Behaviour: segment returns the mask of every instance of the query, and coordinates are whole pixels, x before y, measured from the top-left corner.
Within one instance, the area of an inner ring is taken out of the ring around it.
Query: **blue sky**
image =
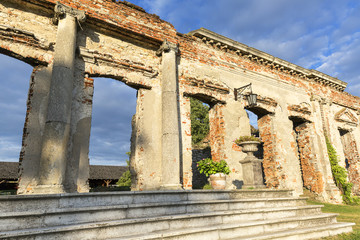
[[[144,8],[147,12],[156,14],[173,24],[179,32],[184,33],[203,27],[303,67],[315,69],[349,83],[346,91],[360,97],[360,2],[352,0],[220,0],[130,0],[129,1]],[[136,103],[136,91],[114,80],[106,79],[95,79],[95,86],[93,122],[90,151],[91,164],[104,164],[125,165],[126,154],[128,150],[131,130],[131,117],[135,113]],[[18,161],[20,149],[22,130],[26,108],[26,99],[31,71],[31,67],[16,60],[0,55],[0,83],[2,87],[2,93],[0,97],[0,161]]]

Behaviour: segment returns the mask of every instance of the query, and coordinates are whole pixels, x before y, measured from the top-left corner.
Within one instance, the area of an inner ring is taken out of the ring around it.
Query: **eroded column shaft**
[[[40,185],[36,192],[41,193],[58,193],[64,191],[63,184],[66,166],[67,156],[67,148],[69,139],[70,131],[71,108],[73,84],[74,78],[74,68],[76,41],[77,22],[78,15],[84,19],[84,13],[73,9],[59,3],[55,9],[58,19],[58,29],[55,49],[53,69],[51,80],[48,107],[44,133],[42,144],[42,148],[40,164]]]
[[[178,94],[177,69],[176,55],[177,51],[177,46],[166,41],[165,41],[160,50],[162,51],[162,184],[161,189],[181,189],[180,178],[180,142],[179,123]]]

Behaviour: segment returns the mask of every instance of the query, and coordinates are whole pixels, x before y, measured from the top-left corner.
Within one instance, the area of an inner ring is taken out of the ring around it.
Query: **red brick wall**
[[[276,135],[274,132],[272,125],[272,118],[270,115],[266,115],[258,119],[258,126],[260,134],[261,139],[263,143],[263,148],[264,152],[263,157],[263,165],[266,183],[267,188],[278,188],[280,184],[281,178],[281,174],[280,172],[282,168],[277,160],[276,143],[275,141]]]
[[[345,157],[348,161],[349,166],[348,169],[348,173],[349,181],[354,184],[353,185],[353,193],[358,194],[360,194],[360,159],[359,154],[357,150],[357,145],[353,137],[351,132],[349,132],[342,136],[342,140],[343,144]]]
[[[223,109],[225,106],[221,104],[217,104],[211,108],[209,112],[209,121],[210,129],[209,133],[212,159],[215,161],[226,160],[227,158],[226,154],[225,153],[225,125],[224,118]]]
[[[311,135],[309,123],[303,123],[295,128],[297,140],[299,156],[302,172],[303,181],[304,187],[316,193],[320,193],[324,191],[324,185],[323,176],[316,166],[316,160],[314,152],[313,146],[310,135]]]

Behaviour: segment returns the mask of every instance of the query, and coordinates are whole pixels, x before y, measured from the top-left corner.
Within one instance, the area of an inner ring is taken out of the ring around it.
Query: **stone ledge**
[[[335,78],[315,70],[311,69],[310,70],[281,59],[241,43],[216,33],[204,28],[200,28],[200,29],[189,32],[188,34],[202,39],[205,42],[213,44],[220,49],[230,49],[234,51],[239,55],[247,56],[250,60],[255,61],[261,64],[269,65],[279,70],[280,71],[292,74],[295,74],[313,81],[318,82],[336,89],[340,91],[344,91],[347,85],[347,83]]]

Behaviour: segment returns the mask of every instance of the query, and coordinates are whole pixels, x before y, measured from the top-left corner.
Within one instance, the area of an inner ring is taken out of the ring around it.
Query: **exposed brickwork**
[[[34,85],[35,83],[34,78],[37,71],[36,67],[35,69],[34,67],[33,72],[30,81],[30,87],[29,85],[27,104],[27,108],[24,126],[23,130],[22,143],[22,148],[20,154],[19,161],[20,165],[19,172],[19,176],[21,176],[22,175],[23,167],[21,163],[22,163],[25,153],[26,155],[25,151],[27,144],[26,140],[29,133],[28,129],[29,121],[29,115],[31,111],[32,105],[31,103],[34,92]]]
[[[353,192],[358,195],[360,195],[360,157],[358,152],[357,147],[356,141],[355,141],[351,132],[349,132],[342,136],[343,147],[344,149],[345,158],[346,158],[348,162],[347,161],[348,166],[347,166],[349,181],[354,184],[353,185]]]
[[[190,109],[191,111],[190,104],[190,98],[182,95],[181,94],[180,101],[181,122],[182,128],[181,127],[182,133],[181,137],[182,141],[182,182],[183,188],[188,190],[193,188],[193,178],[194,170],[192,166],[192,162],[193,158],[192,153],[191,128]]]
[[[314,149],[312,148],[310,127],[308,123],[303,123],[295,128],[298,146],[299,158],[301,165],[303,182],[304,186],[313,192],[320,194],[324,191],[324,185],[323,176],[320,170],[318,169],[314,152]]]
[[[216,161],[226,160],[227,158],[224,147],[225,143],[225,127],[224,116],[222,110],[224,106],[225,105],[217,104],[211,108],[209,112],[209,121],[210,129],[209,134],[211,149],[211,155],[213,160]]]
[[[263,167],[265,176],[266,186],[269,188],[278,188],[280,184],[281,178],[281,173],[282,168],[280,164],[276,159],[278,154],[276,151],[276,140],[275,142],[276,135],[272,126],[272,118],[270,115],[266,115],[258,119],[258,124],[260,135],[261,140],[264,144],[263,145],[264,152],[263,157]]]

